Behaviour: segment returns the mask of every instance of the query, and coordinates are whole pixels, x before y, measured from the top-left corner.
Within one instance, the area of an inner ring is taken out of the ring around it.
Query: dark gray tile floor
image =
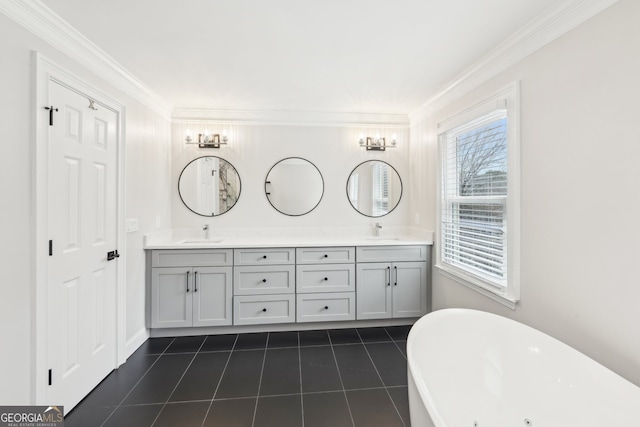
[[[409,326],[260,333],[150,339],[134,353],[124,365],[114,371],[65,418],[65,427],[115,426],[156,427],[174,426],[259,427],[378,427],[410,426],[407,393],[406,342]]]

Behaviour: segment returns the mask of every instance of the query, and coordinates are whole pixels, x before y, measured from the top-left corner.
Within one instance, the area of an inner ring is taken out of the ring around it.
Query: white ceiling
[[[278,110],[407,114],[427,100],[447,83],[489,52],[519,29],[559,1],[553,0],[151,0],[45,0],[45,4],[102,49],[148,87],[177,108],[197,108],[265,111]]]

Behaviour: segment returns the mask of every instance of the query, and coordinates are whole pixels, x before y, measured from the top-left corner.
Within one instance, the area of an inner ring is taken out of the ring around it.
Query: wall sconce
[[[226,133],[221,134],[209,134],[205,129],[205,132],[198,135],[197,141],[194,141],[189,130],[188,129],[186,133],[185,140],[186,144],[197,144],[201,148],[220,148],[221,145],[227,145],[228,139]]]
[[[359,145],[362,147],[366,147],[366,150],[384,151],[388,148],[397,148],[397,139],[395,133],[392,137],[391,142],[388,146],[385,138],[378,135],[374,137],[365,137],[361,133],[359,140]]]

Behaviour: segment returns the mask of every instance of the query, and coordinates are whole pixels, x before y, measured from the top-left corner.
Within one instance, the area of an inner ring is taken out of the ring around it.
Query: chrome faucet
[[[207,240],[210,238],[209,233],[209,225],[207,224],[205,224],[202,229],[205,233],[204,232],[205,236],[204,238]]]
[[[376,238],[380,236],[380,230],[382,227],[379,223],[375,223],[374,230]]]

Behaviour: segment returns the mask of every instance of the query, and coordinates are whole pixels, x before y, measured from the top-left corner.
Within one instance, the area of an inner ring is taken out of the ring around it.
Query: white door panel
[[[47,308],[47,365],[51,372],[52,385],[47,388],[47,401],[64,405],[68,412],[116,366],[116,261],[107,262],[107,252],[117,249],[117,139],[118,115],[110,109],[99,106],[97,110],[88,109],[89,102],[87,98],[54,82],[50,82],[49,89],[50,104],[59,109],[54,115],[54,125],[49,127],[48,150],[48,228],[53,250],[48,260]]]

